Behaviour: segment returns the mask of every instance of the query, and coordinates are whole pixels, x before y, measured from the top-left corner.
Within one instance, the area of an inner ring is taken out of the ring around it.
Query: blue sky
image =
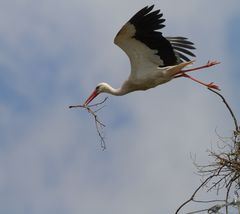
[[[126,56],[113,42],[113,38],[121,26],[138,10],[153,3],[162,10],[167,22],[162,34],[170,36],[185,36],[195,43],[197,56],[195,66],[203,64],[210,59],[218,59],[222,64],[208,70],[196,72],[194,76],[206,81],[213,81],[219,84],[237,116],[240,116],[238,87],[240,78],[238,66],[239,50],[238,40],[240,35],[239,20],[240,1],[224,1],[163,0],[155,2],[142,0],[103,1],[49,0],[36,1],[32,0],[0,0],[0,172],[0,213],[11,214],[48,214],[85,213],[89,214],[152,213],[172,213],[192,192],[200,183],[200,178],[194,174],[195,170],[189,153],[197,154],[197,158],[201,163],[208,161],[206,150],[214,146],[217,139],[215,129],[224,136],[230,136],[233,124],[226,109],[219,99],[203,87],[187,79],[177,79],[149,91],[132,93],[122,97],[110,96],[106,106],[99,115],[107,126],[105,130],[107,150],[102,153],[93,120],[84,110],[68,110],[67,105],[81,103],[86,99],[97,83],[105,81],[117,88],[128,75],[130,67]],[[97,99],[104,99],[104,94]]]

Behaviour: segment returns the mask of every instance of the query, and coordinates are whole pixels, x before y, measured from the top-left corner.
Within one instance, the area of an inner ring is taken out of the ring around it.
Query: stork
[[[184,37],[163,37],[162,32],[157,30],[164,28],[164,24],[165,19],[162,18],[163,14],[158,10],[153,11],[154,5],[150,6],[151,7],[146,6],[135,14],[120,30],[115,37],[114,42],[117,45],[126,53],[129,58],[131,66],[131,72],[127,80],[123,82],[122,86],[116,89],[106,83],[101,83],[97,85],[95,89],[85,102],[83,105],[87,106],[95,97],[101,93],[107,93],[118,96],[124,95],[131,92],[139,90],[146,90],[168,82],[174,78],[185,77],[197,82],[209,88],[220,90],[219,87],[212,82],[207,84],[185,73],[205,68],[218,64],[220,62],[214,61],[208,61],[208,63],[200,67],[183,70],[184,67],[193,63],[194,61],[189,60],[188,55],[194,57],[196,56],[189,50],[195,49],[194,44]]]

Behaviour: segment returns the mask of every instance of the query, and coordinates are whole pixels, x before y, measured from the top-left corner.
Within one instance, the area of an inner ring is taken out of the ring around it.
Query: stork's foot
[[[219,62],[215,60],[216,61],[210,61],[210,60],[204,65],[199,67],[183,70],[182,70],[176,73],[175,75],[176,77],[179,73],[180,74],[193,71],[198,70],[205,68],[207,68],[221,63]]]
[[[207,87],[208,88],[214,89],[216,90],[220,90],[219,86],[215,85],[213,82],[209,83],[205,83],[187,74],[183,73],[181,74],[180,74],[176,76],[175,77],[175,78],[184,77],[188,78],[198,83]]]
[[[211,89],[219,90],[220,91],[221,90],[218,85],[215,85],[214,82],[212,82],[206,85],[206,86]]]
[[[175,73],[174,78],[185,77],[190,79],[194,81],[211,89],[220,90],[219,86],[215,85],[213,82],[209,83],[205,83],[187,74],[186,73],[186,72],[190,72],[195,70],[199,70],[205,68],[207,68],[218,64],[221,62],[215,61],[211,61],[209,60],[205,65],[198,67],[190,69],[182,70],[178,71],[180,72]]]
[[[215,60],[216,61],[211,61],[209,60],[206,65],[206,67],[210,67],[215,65],[220,64],[220,62]]]

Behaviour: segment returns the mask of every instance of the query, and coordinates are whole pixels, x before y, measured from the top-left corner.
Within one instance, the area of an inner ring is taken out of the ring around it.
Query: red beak
[[[83,105],[86,106],[99,94],[95,89],[92,93],[84,103]]]

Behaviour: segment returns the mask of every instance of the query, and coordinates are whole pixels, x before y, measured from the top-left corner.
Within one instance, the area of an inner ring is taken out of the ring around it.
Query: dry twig
[[[103,130],[104,127],[105,129],[105,124],[101,121],[96,113],[102,109],[102,108],[106,106],[104,105],[103,104],[107,101],[108,97],[104,97],[106,98],[101,102],[94,104],[86,106],[87,105],[73,105],[68,107],[71,108],[82,108],[86,110],[93,116],[95,121],[95,126],[99,137],[100,139],[101,147],[104,151],[106,149],[106,145]],[[95,110],[94,110],[90,108],[100,107]],[[101,106],[102,104],[103,106]]]

